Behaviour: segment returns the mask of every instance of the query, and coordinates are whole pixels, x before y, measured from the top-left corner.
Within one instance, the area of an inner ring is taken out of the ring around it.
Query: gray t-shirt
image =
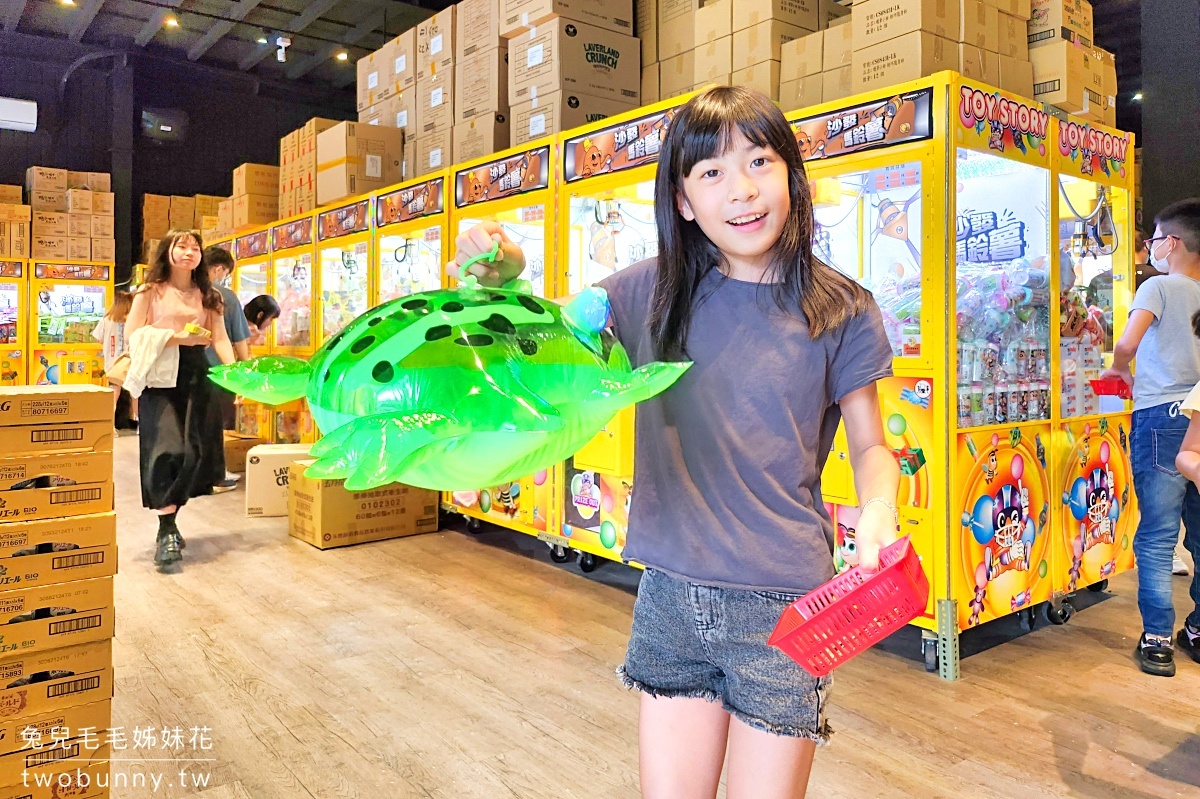
[[[1149,278],[1137,291],[1130,310],[1147,310],[1156,317],[1146,332],[1135,355],[1134,409],[1138,410],[1183,400],[1200,380],[1200,340],[1193,335],[1191,318],[1200,308],[1200,283],[1186,276],[1168,274]]]
[[[249,327],[243,310],[237,295],[230,289],[224,286],[215,286],[221,294],[224,302],[224,322],[229,341],[233,344],[250,339]],[[206,356],[211,366],[220,365],[220,360],[213,346],[209,346],[206,350]]]
[[[820,494],[820,476],[841,415],[837,402],[845,395],[891,373],[892,353],[877,306],[813,342],[803,317],[782,312],[775,303],[769,286],[728,279],[714,269],[701,282],[686,349],[694,365],[666,392],[637,406],[635,480],[625,558],[692,582],[735,588],[800,593],[813,589],[833,576],[833,528]],[[632,265],[599,283],[608,291],[617,335],[636,366],[655,360],[647,321],[658,262],[651,260]]]

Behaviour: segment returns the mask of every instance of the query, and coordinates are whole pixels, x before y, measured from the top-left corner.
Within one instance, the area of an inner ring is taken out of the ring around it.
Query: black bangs
[[[754,146],[773,149],[790,165],[799,164],[801,159],[794,135],[780,110],[763,95],[738,87],[714,87],[692,99],[672,122],[672,126],[679,125],[687,130],[675,152],[677,160],[673,165],[679,175],[688,175],[698,162],[725,154],[732,144],[736,129]]]

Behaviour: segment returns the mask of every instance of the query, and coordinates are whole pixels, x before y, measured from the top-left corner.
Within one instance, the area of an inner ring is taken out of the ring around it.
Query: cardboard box
[[[985,83],[989,86],[999,87],[999,54],[990,51],[986,51],[972,45],[964,43],[959,43],[959,71],[964,77]]]
[[[417,134],[421,136],[426,134],[450,129],[454,122],[454,71],[453,68],[426,74],[418,78],[416,89],[416,116]]]
[[[727,36],[698,46],[693,53],[693,85],[714,80],[723,76],[730,76],[733,70],[733,36]]]
[[[92,206],[93,195],[88,189],[69,189],[66,194],[68,212],[73,213],[84,213],[89,214],[93,213]]]
[[[682,54],[660,62],[660,99],[665,100],[687,92],[694,86],[695,62],[695,50],[690,50]]]
[[[822,73],[822,102],[829,102],[842,99],[854,94],[853,77],[853,66],[848,66]]]
[[[539,28],[555,15],[629,36],[633,35],[633,0],[607,0],[600,2],[593,0],[492,0],[502,3],[501,37],[512,38],[528,32],[534,27]]]
[[[642,49],[642,59],[643,69],[658,61],[658,0],[634,0],[634,26],[633,35],[640,39]]]
[[[233,201],[231,197],[230,199],[219,202],[218,209],[219,228],[223,230],[230,230],[234,229],[233,216]]]
[[[696,17],[702,7],[701,0],[658,0],[658,61],[663,62],[693,50],[696,42]]]
[[[232,198],[233,206],[233,229],[238,230],[249,227],[271,223],[279,219],[279,197],[277,193],[266,195],[239,195]]]
[[[695,12],[694,21],[695,30],[694,45],[697,49],[702,45],[732,36],[733,32],[732,21],[732,12],[733,0],[716,0],[706,4]]]
[[[981,0],[960,0],[959,16],[960,22],[958,41],[972,45],[979,49],[995,52],[999,52],[999,12],[997,8]]]
[[[0,524],[0,586],[0,590],[5,590],[113,575],[117,570],[115,513],[110,512],[89,516],[77,516],[26,522]],[[13,481],[7,473],[2,479],[7,485]]]
[[[509,70],[507,40],[502,47],[478,52],[457,62],[454,69],[454,124],[461,124],[476,117],[501,113],[507,116],[508,106],[508,76]]]
[[[115,194],[112,192],[96,191],[92,191],[91,196],[92,208],[91,213],[95,215],[115,216]]]
[[[959,50],[956,42],[922,31],[915,31],[903,36],[855,52],[853,64],[853,93],[921,78],[942,70],[957,70],[959,66]]]
[[[414,162],[415,176],[419,176],[443,169],[452,164],[452,128],[447,128],[436,132],[420,136],[417,141]]]
[[[732,73],[731,79],[732,85],[743,86],[758,90],[775,101],[779,101],[780,71],[780,62],[776,60],[771,60],[758,63]]]
[[[113,456],[111,450],[96,452],[74,452],[43,454],[6,454],[0,461],[0,491],[15,504],[19,504],[22,492],[43,487],[62,485],[80,485],[111,480],[113,475]]]
[[[998,12],[998,37],[997,52],[1002,55],[1027,61],[1029,52],[1027,33],[1027,21],[1003,12]]]
[[[91,260],[95,262],[111,263],[115,263],[115,239],[111,238],[90,238],[91,246]]]
[[[307,456],[312,444],[259,444],[248,451],[245,480],[246,496],[246,516],[251,517],[277,517],[287,515],[288,500],[289,468],[293,461]]]
[[[165,217],[169,215],[171,197],[151,194],[143,194],[142,210],[143,216],[148,216]]]
[[[323,549],[437,531],[439,496],[436,492],[398,484],[392,484],[364,492],[347,492],[343,480],[319,480],[306,477],[302,472],[313,460],[300,460],[295,463],[289,479],[290,487],[288,502],[289,534],[318,548]]]
[[[852,9],[833,0],[818,0],[818,21],[819,31],[832,26],[849,23]]]
[[[356,80],[357,92],[356,107],[359,112],[390,97],[395,87],[392,71],[395,57],[393,43],[387,42],[378,50],[368,54],[357,61],[356,68],[357,75]]]
[[[110,699],[85,705],[74,705],[58,711],[0,721],[0,786],[17,786],[27,791],[36,784],[53,785],[52,795],[59,797],[73,795],[82,799],[90,799],[107,790],[91,784],[92,769],[100,765],[107,776],[111,751],[107,730],[112,724]]]
[[[512,42],[510,53],[509,99],[510,105],[538,98],[556,91],[622,100],[634,105],[638,104],[640,85],[640,44],[632,37],[560,17],[556,17],[539,26],[532,37],[520,37]]]
[[[102,172],[88,172],[88,183],[87,188],[94,192],[112,193],[111,178],[111,174]]]
[[[452,157],[455,164],[476,159],[508,148],[510,140],[509,118],[507,113],[488,112],[455,125],[452,130]]]
[[[498,47],[502,41],[500,36],[501,4],[498,0],[460,0],[457,7],[455,42],[455,62]]]
[[[115,231],[114,216],[91,215],[90,218],[90,233],[86,234],[91,238],[105,238],[110,239],[115,237]]]
[[[417,27],[416,39],[417,47],[417,80],[441,70],[452,71],[455,49],[454,40],[456,16],[456,7],[452,5],[419,23]]]
[[[381,124],[404,131],[407,136],[415,136],[418,130],[417,123],[417,110],[418,92],[415,85],[411,88],[395,94],[379,106],[381,113]]]
[[[819,31],[819,21],[818,0],[733,0],[732,23],[735,32],[761,23],[768,20],[778,20],[811,31]]]
[[[17,456],[0,460],[0,478],[7,486],[0,509],[0,522],[14,522],[107,512],[113,509],[112,452],[108,451]],[[13,477],[19,473],[28,474],[24,479]]]
[[[316,203],[321,205],[400,182],[403,153],[403,133],[397,129],[362,125],[352,122],[344,122],[317,135],[317,156]]]
[[[412,27],[391,41],[393,63],[390,72],[394,90],[392,94],[412,89],[415,85],[417,77],[417,52],[416,29]]]
[[[165,237],[171,228],[169,221],[166,218],[158,219],[147,218],[143,220],[143,240],[160,239]],[[230,225],[232,228],[232,215],[230,218]],[[230,207],[232,207],[232,201],[230,201]]]
[[[81,422],[101,421],[110,423],[113,411],[111,390],[98,386],[84,385],[19,386],[0,388],[0,430],[17,427],[23,432],[20,439],[0,439],[0,453],[35,453],[47,451],[43,446],[21,446],[24,437],[29,435],[31,442],[44,443],[51,440],[87,442],[87,446],[74,446],[67,449],[83,450],[88,449],[111,450],[111,429],[103,447],[96,447],[91,439],[84,435],[82,430],[71,432],[57,426],[61,424],[74,425]],[[48,424],[54,426],[49,428],[35,427]],[[38,435],[35,431],[40,431],[46,435]]]
[[[823,40],[823,54],[822,71],[827,72],[852,66],[854,46],[853,41],[853,26],[841,25],[826,30],[821,33]]]
[[[617,99],[603,98],[586,95],[575,95],[565,92],[555,92],[533,101],[513,106],[511,110],[512,125],[511,130],[512,146],[519,146],[539,138],[603,119],[627,111],[636,106]]]
[[[30,776],[26,785],[23,777],[20,783],[9,786],[0,786],[0,799],[62,799],[64,789],[81,790],[84,783],[93,787],[87,790],[86,799],[110,799],[110,784],[115,781],[110,777],[110,764],[108,759],[111,755],[112,747],[107,744],[85,762],[77,759],[65,765],[60,761],[38,762],[31,769],[31,775],[36,768],[36,776]]]
[[[852,17],[853,50],[858,51],[919,30],[956,42],[960,29],[960,13],[959,0],[867,0],[860,5],[856,3]]]
[[[88,189],[88,172],[68,171],[67,186],[67,190],[74,189]]]
[[[74,261],[91,261],[91,238],[75,238],[67,237],[67,259]]]
[[[30,222],[0,222],[0,253],[3,253],[3,257],[22,259],[30,257]]]
[[[29,194],[29,206],[34,210],[53,211],[66,213],[68,209],[66,192],[58,192],[38,190],[31,190]]]
[[[18,185],[0,185],[0,204],[13,204],[20,205],[23,201],[22,187]]]
[[[254,446],[270,443],[260,437],[243,434],[235,431],[225,430],[224,435],[224,446],[226,466],[227,471],[235,473],[241,473],[246,471],[247,454]]]
[[[30,205],[12,204],[0,204],[0,221],[9,222],[30,222],[32,215],[32,209]]]
[[[1032,16],[1028,24],[1028,44],[1032,48],[1053,43],[1062,38],[1083,38],[1082,44],[1090,47],[1093,43],[1093,12],[1091,4],[1085,0],[1032,0]]]
[[[726,74],[724,75],[716,76],[708,80],[699,83],[692,86],[688,91],[699,92],[714,86],[727,86],[732,85],[732,74]]]
[[[67,170],[46,167],[32,166],[26,169],[25,189],[31,192],[64,192],[68,191],[69,176]]]
[[[1093,103],[1102,102],[1102,96],[1092,88],[1093,80],[1092,76],[1098,62],[1092,50],[1067,41],[1058,40],[1030,49],[1033,77],[1033,98],[1069,112],[1085,112]]]
[[[643,67],[642,73],[641,90],[641,101],[643,105],[647,105],[658,102],[660,98],[659,93],[659,85],[660,75],[659,64],[656,62]]]
[[[5,717],[23,718],[107,699],[113,697],[113,676],[112,643],[107,640],[22,655],[0,660],[0,707],[6,710]]]
[[[88,214],[67,214],[67,230],[66,234],[70,237],[90,237],[92,228],[92,215]]]
[[[402,172],[403,180],[408,180],[416,177],[416,157],[419,145],[417,138],[406,138],[404,148],[404,157],[402,167]]]
[[[114,634],[113,577],[103,577],[42,586],[33,586],[17,590],[0,592],[0,652],[8,659],[44,651],[110,639]],[[39,617],[35,611],[51,608],[58,614]]]
[[[1000,11],[1008,14],[1024,21],[1028,21],[1032,15],[1032,7],[1031,0],[984,0],[994,6]]]
[[[233,171],[233,189],[232,196],[252,194],[265,195],[275,194],[278,190],[279,168],[274,166],[267,165],[246,163],[239,166]],[[192,212],[194,216],[194,206]]]
[[[781,48],[783,44],[803,37],[813,32],[778,20],[768,20],[735,32],[733,38],[732,68],[735,73],[767,60],[776,61],[781,60]],[[777,84],[774,89],[777,94]]]
[[[825,32],[818,32],[801,37],[786,43],[781,48],[781,79],[785,82],[807,76],[819,74],[823,69],[823,45]]]
[[[49,236],[64,237],[70,234],[70,215],[65,213],[46,211],[37,211],[32,213],[32,232],[38,236]],[[90,228],[90,215],[85,215],[88,219]]]
[[[780,107],[786,112],[802,109],[820,104],[822,100],[823,76],[819,73],[793,80],[780,82]]]
[[[44,237],[34,235],[31,239],[31,256],[36,259],[56,260],[69,258],[68,237]]]

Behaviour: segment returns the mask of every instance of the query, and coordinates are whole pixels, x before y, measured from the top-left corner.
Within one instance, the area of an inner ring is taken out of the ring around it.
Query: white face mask
[[[1167,243],[1170,239],[1165,239],[1150,250],[1150,264],[1159,272],[1164,274],[1169,272],[1169,264],[1166,257],[1160,258],[1155,257],[1155,251],[1163,244]]]

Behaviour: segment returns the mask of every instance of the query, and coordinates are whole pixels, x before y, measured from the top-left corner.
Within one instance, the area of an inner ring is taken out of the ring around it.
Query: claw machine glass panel
[[[446,175],[438,175],[380,195],[376,199],[376,296],[374,304],[380,304],[402,296],[441,288],[443,284],[443,252],[447,229],[445,197]]]
[[[274,295],[281,312],[270,332],[272,351],[277,354],[306,358],[314,353],[313,307],[314,289],[314,221],[312,217],[304,217],[273,226],[271,230],[271,273]],[[304,399],[295,402],[269,411],[272,437],[276,443],[297,443],[316,441],[315,425]]]
[[[33,262],[30,289],[30,383],[37,384],[104,383],[104,374],[101,344],[93,336],[93,331],[104,316],[111,301],[113,289],[111,264]]]
[[[243,308],[256,297],[262,295],[272,295],[273,289],[270,271],[270,231],[266,229],[238,237],[234,242],[234,254],[236,264],[232,281],[232,287]],[[271,341],[269,329],[253,334],[249,342],[251,355],[256,357],[271,353]]]
[[[371,267],[370,200],[364,199],[345,206],[320,213],[318,217],[318,289],[320,325],[315,345],[319,346],[342,330],[349,322],[370,308],[370,273]]]
[[[464,164],[453,172],[453,201],[450,208],[445,261],[454,260],[453,239],[482,221],[497,221],[507,237],[523,250],[527,268],[520,279],[529,283],[527,290],[540,297],[555,297],[557,289],[553,267],[555,260],[555,197],[553,181],[555,150],[552,142],[535,143]],[[553,523],[554,476],[552,468],[504,485],[444,494],[443,501],[450,510],[463,514],[472,527],[485,521],[532,535],[545,536]],[[448,275],[448,285],[457,285],[457,278]]]
[[[24,385],[28,379],[27,370],[28,355],[27,340],[28,316],[26,309],[28,295],[27,262],[14,260],[0,260],[0,386]]]

